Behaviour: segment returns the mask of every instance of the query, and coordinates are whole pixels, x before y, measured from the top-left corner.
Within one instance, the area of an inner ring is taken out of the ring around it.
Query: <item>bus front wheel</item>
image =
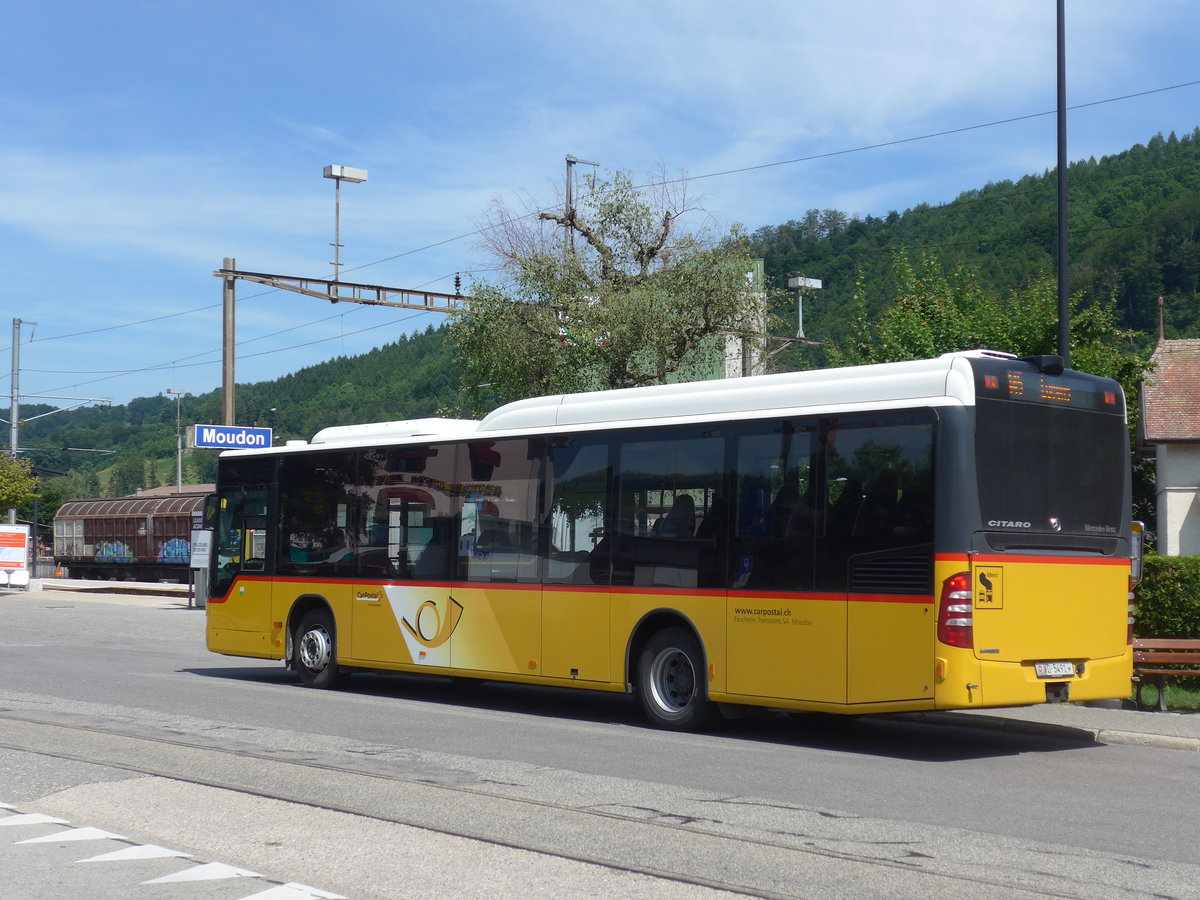
[[[647,642],[639,658],[637,685],[639,698],[644,712],[655,726],[671,730],[684,731],[697,729],[713,720],[716,709],[708,699],[704,676],[703,655],[700,645],[693,635],[683,628],[673,627],[656,632]]]
[[[293,666],[304,685],[314,688],[332,688],[339,679],[333,623],[329,614],[323,610],[312,610],[301,619],[293,644]]]

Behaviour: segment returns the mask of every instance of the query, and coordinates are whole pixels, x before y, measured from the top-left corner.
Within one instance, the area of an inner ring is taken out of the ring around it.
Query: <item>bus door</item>
[[[416,662],[430,661],[428,651],[424,657],[407,649],[405,621],[409,619],[409,627],[435,635],[440,629],[431,627],[428,616],[420,623],[416,610],[427,600],[438,600],[435,589],[424,592],[412,584],[419,566],[427,576],[448,578],[452,554],[444,553],[442,564],[448,570],[441,573],[430,571],[438,551],[434,544],[435,531],[449,529],[454,521],[437,522],[435,495],[426,489],[400,485],[385,484],[369,492],[363,511],[368,516],[359,553],[353,603],[351,609],[351,651],[354,658],[371,661]],[[444,663],[449,665],[447,645]]]
[[[933,597],[933,415],[929,410],[837,419],[824,435],[825,480],[827,499],[824,536],[817,549],[821,567],[818,586],[846,591],[846,704],[931,699],[933,695],[935,616]]]
[[[785,421],[743,426],[733,442],[736,499],[731,526],[730,587],[727,603],[728,641],[727,664],[729,693],[751,696],[838,703],[845,701],[846,600],[844,586],[838,583],[835,590],[816,591],[817,575],[824,570],[816,554],[820,527],[820,465],[817,423]]]
[[[515,438],[469,442],[457,446],[458,491],[461,502],[457,535],[459,579],[438,618],[440,634],[448,635],[451,665],[456,669],[523,675],[542,675],[542,658],[540,486],[544,440]]]
[[[363,454],[359,479],[363,493],[359,508],[363,521],[351,615],[351,653],[357,660],[451,667],[451,639],[460,619],[461,608],[455,605],[453,582],[458,574],[459,517],[462,503],[456,488],[455,445],[419,445],[370,449]]]
[[[209,613],[210,627],[236,631],[266,633],[270,626],[270,582],[266,580],[268,547],[268,493],[265,487],[223,489],[218,496]]]
[[[541,617],[543,644],[541,673],[550,677],[606,682],[611,679],[610,622],[612,547],[610,501],[611,449],[607,440],[582,436],[550,440],[547,450],[546,489],[543,498],[547,525],[544,584]]]

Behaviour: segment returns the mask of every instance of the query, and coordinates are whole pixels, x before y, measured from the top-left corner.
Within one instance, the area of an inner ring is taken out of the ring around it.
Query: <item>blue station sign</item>
[[[239,449],[256,449],[272,447],[272,429],[256,427],[196,424],[188,428],[190,446],[194,448]]]

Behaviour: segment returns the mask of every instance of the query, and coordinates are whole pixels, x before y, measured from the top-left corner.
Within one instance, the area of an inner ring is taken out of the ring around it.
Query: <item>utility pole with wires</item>
[[[1057,80],[1057,227],[1058,311],[1058,355],[1062,358],[1064,367],[1070,367],[1070,310],[1068,256],[1068,210],[1067,179],[1068,175],[1065,34],[1065,17],[1064,0],[1057,0]]]
[[[223,267],[212,274],[222,279],[224,302],[222,404],[224,425],[236,425],[235,376],[235,282],[241,280],[336,303],[342,302],[432,312],[449,313],[467,306],[471,298],[460,294],[461,279],[456,276],[454,294],[278,274],[245,271],[237,269],[235,258],[225,258]]]
[[[242,280],[335,303],[344,302],[366,305],[446,313],[466,307],[471,299],[460,294],[461,278],[455,275],[455,293],[451,294],[342,281],[339,270],[345,265],[340,262],[340,182],[363,183],[368,179],[366,170],[331,164],[323,169],[323,176],[335,181],[335,223],[333,279],[324,279],[238,270],[235,258],[225,258],[221,269],[214,271],[213,275],[223,280],[223,340],[222,411],[223,425],[236,425],[235,329],[236,281]]]
[[[595,167],[599,166],[599,162],[580,159],[569,154],[565,156],[566,166],[565,208],[564,217],[567,221],[564,226],[566,233],[564,245],[564,260],[574,253],[574,239],[575,231],[571,224],[574,218],[574,184],[573,167],[578,164],[587,165]]]
[[[9,454],[14,461],[22,451],[20,444],[20,430],[25,422],[73,409],[88,403],[110,403],[107,398],[84,398],[31,395],[26,395],[27,399],[74,401],[72,405],[58,408],[23,419],[20,414],[20,404],[22,397],[20,390],[20,349],[22,329],[23,325],[35,326],[39,323],[13,318],[12,323],[12,364],[11,371],[10,418],[6,420],[0,418],[1,422],[9,425]],[[16,524],[16,510],[11,508],[8,512],[8,524]]]

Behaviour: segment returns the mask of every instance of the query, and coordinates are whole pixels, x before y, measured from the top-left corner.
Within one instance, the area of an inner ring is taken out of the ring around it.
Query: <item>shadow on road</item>
[[[727,711],[725,720],[705,733],[681,737],[704,741],[714,737],[842,753],[930,762],[996,758],[1029,753],[1074,750],[1098,746],[1090,733],[1065,727],[1049,734],[979,727],[983,723],[964,716],[961,722],[922,721],[917,716],[884,714],[851,716],[817,713],[793,713],[737,707]],[[314,692],[315,697],[335,699],[340,693],[405,702],[418,702],[442,706],[642,729],[649,728],[634,697],[623,694],[421,675],[360,673],[354,674],[340,691]],[[268,667],[224,667],[180,669],[186,674],[301,689],[298,677],[278,664]]]

